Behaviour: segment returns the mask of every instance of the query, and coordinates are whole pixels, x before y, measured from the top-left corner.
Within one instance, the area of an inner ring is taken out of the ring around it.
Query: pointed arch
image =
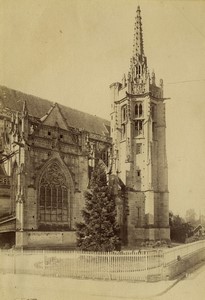
[[[139,106],[139,116],[142,116],[143,112],[142,103],[140,103]]]
[[[135,104],[135,116],[138,116],[138,104]]]
[[[61,159],[53,158],[46,163],[41,170],[39,174],[37,182],[38,194],[38,216],[39,228],[44,228],[48,230],[60,229],[61,226],[68,228],[71,228],[72,207],[74,188],[72,177],[68,169]]]

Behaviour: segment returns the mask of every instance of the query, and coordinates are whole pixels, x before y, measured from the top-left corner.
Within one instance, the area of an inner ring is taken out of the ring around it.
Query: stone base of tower
[[[127,246],[129,247],[133,247],[138,246],[144,241],[156,241],[161,240],[166,241],[170,241],[170,228],[135,228],[134,231],[131,227],[130,230],[128,227],[128,242]]]

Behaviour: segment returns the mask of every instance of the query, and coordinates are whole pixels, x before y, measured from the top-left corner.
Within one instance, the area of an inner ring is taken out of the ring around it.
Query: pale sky
[[[167,150],[169,169],[170,209],[183,216],[186,210],[193,207],[198,212],[205,213],[205,133],[205,20],[205,1],[110,0],[0,0],[0,84],[15,89],[61,103],[74,108],[109,119],[110,108],[109,97],[109,84],[121,80],[123,74],[128,72],[133,40],[134,22],[137,6],[140,5],[141,9],[144,37],[144,47],[150,71],[155,70],[157,81],[163,77],[165,86],[165,97],[171,97],[167,102]]]

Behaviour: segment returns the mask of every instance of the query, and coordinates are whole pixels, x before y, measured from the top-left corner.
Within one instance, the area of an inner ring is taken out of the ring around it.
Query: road
[[[205,263],[203,266],[196,270],[192,273],[188,274],[188,277],[183,280],[179,282],[166,293],[160,296],[161,297],[155,297],[151,299],[156,300],[204,300],[205,298]]]
[[[178,283],[160,296],[154,297],[150,297],[151,295],[155,295],[170,287],[170,283],[166,282],[149,283],[143,282],[136,283],[111,281],[85,280],[80,280],[65,278],[54,278],[31,275],[22,275],[0,274],[0,299],[3,300],[124,300],[122,299],[130,300],[145,299],[156,300],[205,300],[205,264],[201,267],[192,273],[186,278]]]

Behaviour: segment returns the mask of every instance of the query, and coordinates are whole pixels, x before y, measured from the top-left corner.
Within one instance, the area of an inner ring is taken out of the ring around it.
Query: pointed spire
[[[136,13],[135,21],[134,34],[133,51],[133,56],[135,57],[139,55],[144,55],[143,39],[142,26],[141,17],[141,13],[140,6],[138,6]]]

